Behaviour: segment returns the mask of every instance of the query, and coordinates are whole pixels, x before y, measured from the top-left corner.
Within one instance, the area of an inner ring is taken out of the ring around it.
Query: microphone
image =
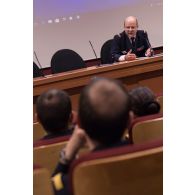
[[[43,74],[43,69],[39,61],[35,51],[34,50],[34,54],[37,61],[39,65],[39,69],[40,69],[43,77],[45,77],[44,72]]]
[[[152,56],[154,55],[154,51],[149,41],[147,32],[145,30],[144,32],[144,36],[146,41],[151,53],[151,57]]]
[[[96,53],[92,44],[90,40],[89,41],[90,45],[96,58],[97,61],[98,59]],[[99,62],[97,66],[100,66]]]

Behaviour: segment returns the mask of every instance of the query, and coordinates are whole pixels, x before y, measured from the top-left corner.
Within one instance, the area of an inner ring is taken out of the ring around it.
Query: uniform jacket
[[[129,38],[125,32],[125,31],[117,35],[115,35],[113,41],[111,49],[111,54],[113,62],[118,62],[121,55],[126,55],[132,48],[132,52],[130,53],[134,53],[137,57],[144,57],[145,55],[146,50],[150,47],[150,44],[146,32],[142,30],[138,30],[136,34],[135,44],[135,48],[133,48],[132,44]]]

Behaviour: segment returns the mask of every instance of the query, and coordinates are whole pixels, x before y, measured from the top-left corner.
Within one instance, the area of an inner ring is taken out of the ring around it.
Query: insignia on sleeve
[[[142,51],[144,49],[144,45],[138,48],[137,47],[137,51]]]
[[[62,180],[62,175],[63,174],[59,173],[55,175],[52,179],[55,189],[58,191],[62,189],[63,189],[64,186]]]

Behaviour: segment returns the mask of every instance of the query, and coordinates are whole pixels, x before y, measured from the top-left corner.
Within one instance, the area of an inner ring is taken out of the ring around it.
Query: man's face
[[[129,37],[135,37],[136,35],[137,30],[138,28],[136,20],[130,19],[132,20],[129,20],[125,21],[124,28],[124,29],[126,33]]]

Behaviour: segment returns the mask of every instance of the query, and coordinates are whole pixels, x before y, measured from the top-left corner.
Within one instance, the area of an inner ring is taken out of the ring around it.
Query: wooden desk
[[[45,77],[41,77],[33,79],[33,101],[35,105],[37,97],[43,92],[49,89],[54,88],[65,90],[68,92],[71,98],[72,102],[73,109],[77,110],[78,105],[78,101],[79,95],[83,87],[88,84],[91,78],[98,76],[99,77],[104,77],[109,78],[120,79],[127,87],[129,89],[136,86],[147,86],[151,88],[155,93],[162,93],[163,89],[163,56],[156,56],[149,58],[145,58],[132,61],[128,62],[121,62],[103,66],[97,67],[94,66],[77,70],[57,74],[49,75]]]

